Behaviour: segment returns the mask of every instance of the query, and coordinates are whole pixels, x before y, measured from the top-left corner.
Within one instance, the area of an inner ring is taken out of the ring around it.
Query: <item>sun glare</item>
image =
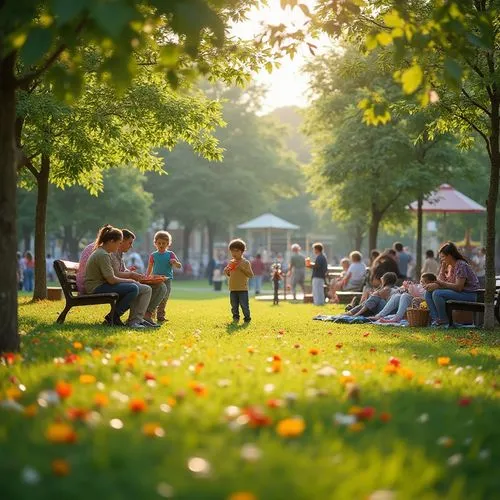
[[[293,59],[285,56],[281,61],[281,68],[273,70],[271,74],[264,70],[256,74],[254,80],[265,87],[268,91],[264,99],[262,112],[268,112],[276,108],[286,106],[298,106],[303,107],[307,105],[307,96],[308,78],[301,70],[305,63],[312,57],[307,47],[303,46],[299,48],[298,52]],[[249,14],[249,18],[246,22],[237,24],[233,30],[234,35],[242,39],[252,39],[262,32],[264,24],[283,24],[290,28],[302,29],[308,19],[299,8],[290,9],[289,7],[282,9],[279,0],[269,0],[268,5],[259,9],[255,9]],[[328,43],[328,38],[314,42],[320,50]],[[301,3],[305,4],[312,10],[315,4],[314,0],[302,0]]]

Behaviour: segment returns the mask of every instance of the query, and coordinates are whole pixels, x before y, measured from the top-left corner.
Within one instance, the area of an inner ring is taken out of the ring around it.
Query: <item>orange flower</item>
[[[253,493],[245,491],[238,491],[240,492],[235,492],[230,495],[227,499],[228,500],[258,500],[256,496]]]
[[[107,406],[109,403],[109,399],[107,395],[103,393],[96,393],[94,397],[94,405],[101,407]]]
[[[76,341],[73,343],[73,347],[76,349],[81,350],[83,348],[83,344],[81,342],[77,341]]]
[[[354,423],[349,425],[348,429],[352,432],[359,432],[365,429],[365,424],[362,422],[356,422]]]
[[[337,349],[341,349],[343,346],[343,344],[341,343],[337,343],[336,346]]]
[[[253,354],[255,352],[254,347],[250,346],[247,347],[247,352],[251,354]]]
[[[282,407],[284,403],[283,400],[279,399],[269,399],[266,404],[270,408],[278,408]]]
[[[318,350],[320,349],[314,348],[310,348],[309,350],[309,354],[313,355],[314,356],[318,355],[320,351]]]
[[[20,399],[22,395],[22,391],[17,387],[8,387],[5,392],[7,399],[12,400],[16,400]]]
[[[275,354],[275,355],[272,356],[272,360],[275,361],[281,361],[282,359],[280,355]]]
[[[87,410],[83,408],[68,408],[66,412],[66,414],[69,420],[85,420],[88,414],[88,410]]]
[[[63,381],[58,381],[56,384],[55,390],[61,399],[65,399],[69,397],[72,393],[72,386],[70,383]]]
[[[382,412],[379,417],[382,422],[386,423],[392,420],[392,416],[390,413],[386,412]]]
[[[280,360],[274,360],[271,365],[271,371],[274,373],[279,373],[282,369],[282,364]]]
[[[471,348],[469,352],[472,356],[477,356],[479,352],[477,348]]]
[[[102,354],[100,350],[96,349],[92,350],[92,354],[91,352],[92,357],[97,358],[101,356]]]
[[[163,437],[165,433],[164,430],[159,423],[155,422],[148,422],[143,425],[142,430],[143,434],[149,437]]]
[[[151,380],[155,381],[156,380],[156,376],[152,373],[150,372],[146,372],[144,375],[144,380],[147,381]]]
[[[392,375],[398,372],[398,368],[390,363],[383,368],[384,373]]]
[[[167,398],[167,404],[172,407],[173,407],[177,405],[177,401],[174,397],[171,397]]]
[[[56,459],[52,461],[51,466],[53,473],[58,476],[65,476],[69,474],[71,469],[69,464],[66,460],[60,459]]]
[[[258,407],[249,407],[244,409],[243,413],[248,417],[248,425],[251,427],[262,427],[270,425],[272,423],[272,419],[268,416]]]
[[[72,426],[66,423],[62,422],[58,422],[50,425],[47,429],[45,435],[47,440],[53,443],[73,443],[77,440],[77,436]]]
[[[411,370],[407,368],[400,368],[399,370],[399,374],[404,377],[410,380],[414,377],[414,372]]]
[[[450,357],[438,357],[437,361],[440,366],[446,366],[450,364]]]
[[[82,374],[81,376],[80,374],[79,380],[81,384],[92,384],[96,382],[96,378],[94,375],[88,374]]]
[[[207,395],[207,391],[206,387],[202,384],[196,381],[192,381],[187,385],[199,396],[205,396]]]
[[[79,361],[81,357],[76,354],[68,354],[65,358],[65,363],[68,364],[73,364]]]
[[[355,380],[354,376],[350,375],[343,375],[341,376],[340,376],[339,380],[341,384],[345,385],[349,383],[354,383],[355,381]]]
[[[30,418],[36,416],[37,412],[38,414],[38,409],[36,405],[34,404],[33,404],[26,406],[24,409],[24,414],[25,416]]]
[[[205,366],[203,362],[198,362],[195,367],[195,373],[198,374],[201,372],[204,367]]]
[[[145,401],[142,399],[138,398],[134,398],[129,401],[129,408],[132,412],[137,413],[143,412],[147,409],[147,405]]]
[[[304,420],[300,417],[294,417],[281,420],[276,427],[276,431],[280,436],[285,437],[296,437],[301,435],[304,431],[306,426]]]

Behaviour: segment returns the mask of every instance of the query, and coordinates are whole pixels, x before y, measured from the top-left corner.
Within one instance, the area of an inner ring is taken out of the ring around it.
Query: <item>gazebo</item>
[[[287,245],[287,252],[291,244],[291,239],[292,233],[301,227],[285,220],[270,213],[265,213],[256,218],[237,226],[240,230],[246,230],[246,237],[250,251],[253,250],[255,235],[260,233],[265,236],[266,247],[268,252],[271,253],[271,244],[273,231],[274,232],[286,233]]]

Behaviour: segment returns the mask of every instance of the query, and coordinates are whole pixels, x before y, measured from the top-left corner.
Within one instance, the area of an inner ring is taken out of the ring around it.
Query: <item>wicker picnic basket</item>
[[[428,326],[430,317],[429,309],[415,308],[408,308],[407,311],[407,316],[408,322],[410,327],[423,327]]]

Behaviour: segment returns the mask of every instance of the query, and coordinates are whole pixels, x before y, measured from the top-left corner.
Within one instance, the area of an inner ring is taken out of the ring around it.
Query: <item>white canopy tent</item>
[[[293,224],[270,213],[265,213],[258,217],[242,224],[238,225],[238,229],[246,230],[247,240],[250,251],[253,251],[254,234],[261,232],[265,234],[267,252],[271,253],[272,232],[286,232],[287,242],[287,247],[286,251],[288,252],[291,244],[291,239],[292,233],[300,228],[300,226]]]

